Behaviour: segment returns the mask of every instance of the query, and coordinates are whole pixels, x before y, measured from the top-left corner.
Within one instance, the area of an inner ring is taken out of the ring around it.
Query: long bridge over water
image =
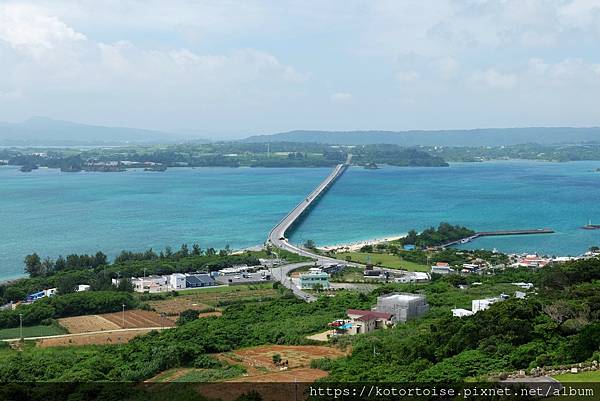
[[[303,200],[276,225],[269,233],[267,242],[280,249],[286,250],[299,255],[331,262],[339,262],[339,260],[322,256],[300,247],[294,245],[287,241],[286,235],[304,216],[318,200],[335,182],[346,170],[351,161],[352,155],[349,154],[345,163],[338,164],[324,180]]]

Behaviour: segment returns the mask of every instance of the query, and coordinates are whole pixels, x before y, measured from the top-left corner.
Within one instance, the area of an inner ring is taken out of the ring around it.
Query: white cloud
[[[460,64],[455,58],[448,56],[439,58],[432,61],[432,65],[442,79],[448,80],[456,78],[459,72],[460,68]]]
[[[54,16],[45,15],[37,8],[33,6],[25,4],[8,4],[6,5],[0,5],[0,40],[5,42],[14,49],[26,55],[34,57],[40,57],[44,54],[63,46],[68,46],[76,42],[85,41],[86,37],[84,34],[77,32]]]
[[[349,93],[343,92],[338,92],[331,95],[331,101],[335,103],[342,104],[346,104],[352,102],[353,98],[353,95]]]
[[[417,72],[413,70],[408,70],[404,71],[398,71],[396,74],[396,78],[399,82],[404,83],[408,83],[416,81],[420,78],[420,74]]]
[[[470,77],[470,83],[477,87],[486,87],[494,89],[499,89],[506,90],[514,88],[517,83],[517,75],[510,73],[502,73],[492,68],[484,71],[478,72],[474,74]]]

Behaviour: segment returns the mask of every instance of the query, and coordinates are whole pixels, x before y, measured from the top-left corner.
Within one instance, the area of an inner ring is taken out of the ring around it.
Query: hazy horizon
[[[595,105],[600,102],[600,0],[464,1],[385,1],[281,2],[254,0],[245,2],[133,1],[7,1],[0,4],[0,121],[16,122],[39,116],[94,125],[132,127],[222,139],[295,130],[412,130],[467,129],[494,127],[599,126]]]

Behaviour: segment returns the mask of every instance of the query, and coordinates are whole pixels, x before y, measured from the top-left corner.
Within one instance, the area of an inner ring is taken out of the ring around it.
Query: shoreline
[[[407,232],[403,234],[400,234],[391,236],[376,238],[345,243],[341,243],[330,245],[322,246],[318,246],[317,249],[325,251],[340,250],[346,250],[352,252],[359,251],[363,246],[370,245],[375,245],[392,241],[400,239],[406,236]]]

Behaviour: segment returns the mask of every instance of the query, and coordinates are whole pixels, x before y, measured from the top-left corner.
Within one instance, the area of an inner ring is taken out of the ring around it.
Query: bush
[[[310,364],[310,368],[323,370],[328,371],[332,369],[332,360],[329,358],[325,357],[323,358],[315,359],[311,360]]]
[[[178,326],[183,325],[189,322],[194,321],[198,319],[199,314],[198,310],[188,309],[181,312],[178,319],[176,323]]]

